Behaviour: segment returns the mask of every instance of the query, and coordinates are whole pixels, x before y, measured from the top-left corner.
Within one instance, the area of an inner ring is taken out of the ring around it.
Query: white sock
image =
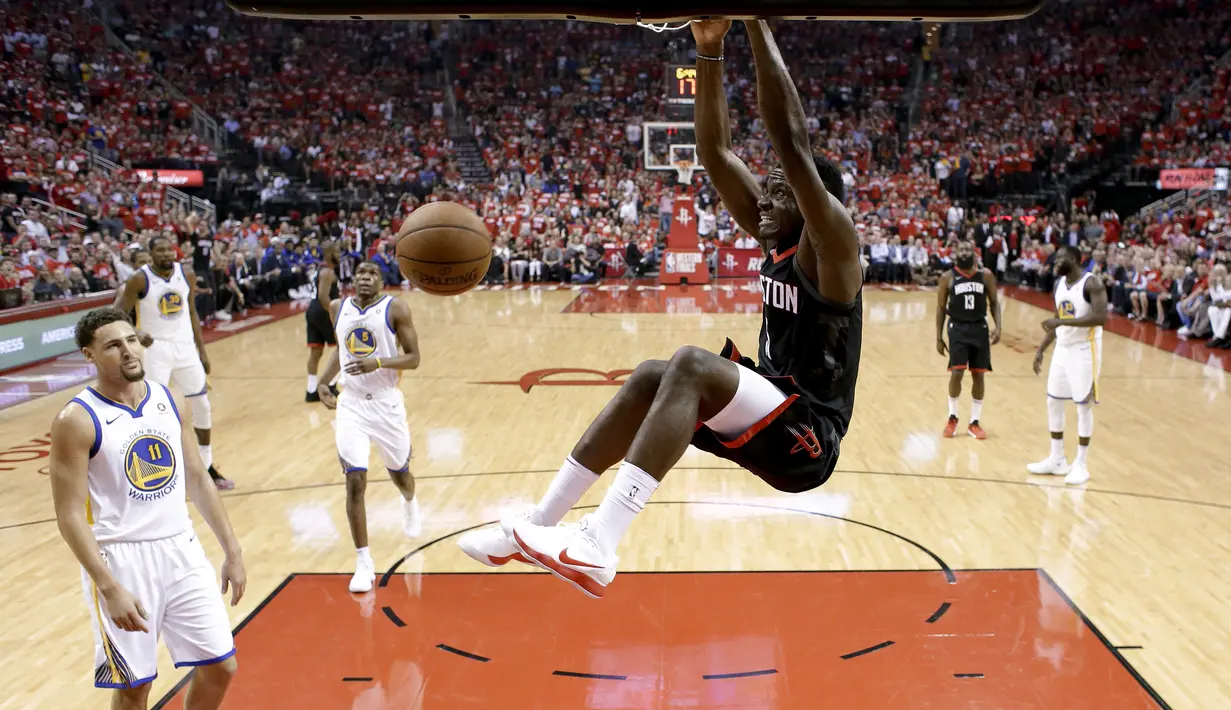
[[[659,484],[651,475],[638,467],[626,461],[621,466],[612,485],[591,520],[593,527],[592,533],[605,555],[612,556],[623,535],[635,517],[644,507]]]
[[[369,547],[356,548],[357,561],[373,564],[369,549]]]
[[[207,444],[205,445],[199,444],[198,446],[201,458],[207,471],[212,465],[212,446]]]
[[[1076,462],[1078,464],[1085,465],[1086,463],[1089,445],[1079,445],[1077,449]]]
[[[579,464],[572,456],[568,456],[537,506],[537,510],[530,522],[538,525],[555,526],[571,508],[576,505],[581,498],[599,478],[598,474]]]
[[[1063,438],[1050,438],[1051,446],[1051,452],[1050,459],[1058,461],[1064,459],[1065,456],[1064,451]]]
[[[307,376],[307,392],[312,393],[317,392],[318,388],[318,377],[315,373]]]
[[[958,412],[959,398],[950,396],[948,400],[949,402],[949,416],[954,418],[958,417]]]
[[[972,400],[971,423],[979,421],[983,404],[983,400]]]

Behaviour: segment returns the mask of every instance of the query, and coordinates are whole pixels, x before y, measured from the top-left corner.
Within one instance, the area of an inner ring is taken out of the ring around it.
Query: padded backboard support
[[[650,4],[632,0],[530,0],[526,2],[491,0],[471,0],[447,2],[443,0],[227,0],[230,7],[244,14],[280,18],[356,20],[429,19],[445,20],[530,19],[568,19],[623,24],[677,22],[709,18],[815,20],[977,21],[1019,19],[1035,13],[1045,0],[683,0],[675,2]]]

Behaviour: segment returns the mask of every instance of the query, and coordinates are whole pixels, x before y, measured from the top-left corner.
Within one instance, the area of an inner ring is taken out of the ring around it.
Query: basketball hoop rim
[[[244,15],[285,19],[373,21],[404,20],[564,20],[616,24],[638,24],[659,32],[681,29],[696,19],[721,18],[736,20],[770,19],[759,6],[716,0],[704,8],[708,15],[701,15],[696,7],[683,7],[669,3],[640,8],[634,3],[605,2],[594,4],[568,4],[553,1],[530,6],[485,0],[475,0],[462,6],[437,0],[419,0],[410,4],[388,0],[365,0],[353,3],[338,3],[333,0],[226,0],[227,6]],[[782,0],[774,5],[772,19],[790,21],[860,21],[971,22],[1016,20],[1028,17],[1043,7],[1044,0],[1004,0],[1000,3],[972,7],[969,0],[938,0],[927,11],[919,8],[872,5],[863,0],[827,4],[823,9],[806,0]]]
[[[641,21],[639,15],[635,23],[639,27],[652,30],[656,33],[673,32],[688,28],[694,20],[687,21],[675,26],[671,26],[668,22],[658,23],[646,23]]]

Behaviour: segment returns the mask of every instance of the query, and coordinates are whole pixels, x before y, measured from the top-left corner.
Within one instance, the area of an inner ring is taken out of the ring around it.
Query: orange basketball
[[[438,202],[425,205],[412,212],[403,224],[399,233],[396,249],[400,271],[415,286],[435,295],[453,295],[462,293],[472,288],[486,275],[491,258],[492,240],[484,222],[476,213],[460,204],[452,202]]]

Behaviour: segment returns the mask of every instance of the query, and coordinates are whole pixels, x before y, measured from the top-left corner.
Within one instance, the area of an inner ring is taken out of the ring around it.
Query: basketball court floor
[[[1227,442],[1231,413],[1221,361],[1204,362],[1108,332],[1088,485],[1075,489],[1024,470],[1047,452],[1044,380],[1029,367],[1045,310],[1018,300],[1006,300],[1004,342],[995,349],[983,419],[990,439],[940,438],[946,415],[946,360],[934,351],[934,293],[867,289],[864,351],[854,420],[836,472],[824,487],[801,495],[783,495],[725,462],[691,449],[629,531],[621,551],[620,572],[604,600],[591,600],[545,573],[523,569],[492,572],[466,558],[454,544],[461,532],[496,521],[504,510],[539,497],[575,441],[631,368],[689,343],[717,350],[729,334],[745,352],[755,351],[760,296],[751,284],[681,289],[484,290],[449,299],[406,293],[420,334],[424,365],[404,378],[425,527],[419,540],[404,539],[396,490],[376,473],[367,488],[371,545],[380,575],[375,593],[357,597],[346,590],[353,563],[329,410],[303,402],[304,321],[296,315],[211,344],[215,461],[240,487],[223,496],[245,551],[249,592],[232,613],[240,667],[226,709],[749,708],[795,710],[822,708],[1182,708],[1196,710],[1231,707],[1231,601],[1231,480]],[[74,388],[0,411],[5,484],[0,491],[0,611],[6,619],[0,649],[0,708],[105,708],[106,692],[92,689],[91,632],[77,565],[57,533],[46,475],[46,431]],[[182,708],[182,679],[164,652],[152,696],[165,708]],[[198,516],[194,519],[216,565],[219,550]],[[596,507],[607,486],[600,482],[578,508]],[[1070,410],[1068,449],[1075,453],[1075,415]]]

